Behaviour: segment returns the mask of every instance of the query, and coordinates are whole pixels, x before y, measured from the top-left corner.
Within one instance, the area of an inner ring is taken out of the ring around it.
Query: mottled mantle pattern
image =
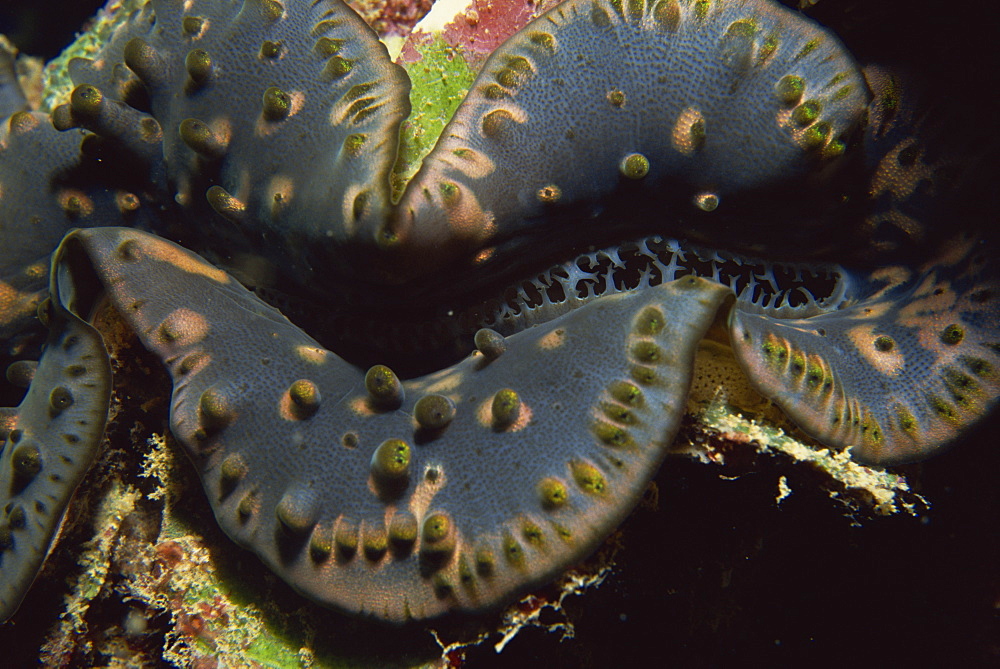
[[[874,369],[876,387],[882,386],[878,379],[898,375],[900,369],[906,369],[900,356],[919,344],[929,351],[948,351],[948,346],[955,347],[963,345],[947,358],[932,358],[921,363],[915,370],[911,369],[903,375],[904,384],[909,385],[917,382],[925,369],[940,368],[941,391],[925,388],[918,393],[918,400],[923,402],[923,414],[906,402],[881,407],[867,408],[863,403],[856,408],[835,408],[836,415],[846,411],[845,415],[855,416],[852,421],[859,432],[849,432],[846,437],[836,433],[840,430],[823,427],[823,413],[828,410],[822,402],[817,406],[806,401],[805,406],[799,406],[803,397],[807,397],[811,389],[824,388],[826,383],[841,383],[847,392],[847,405],[868,393],[872,392],[872,374],[858,374],[837,378],[846,373],[837,371],[850,368],[847,360],[838,360],[829,350],[824,353],[802,353],[810,350],[808,345],[797,342],[795,332],[786,333],[781,329],[789,327],[773,323],[772,313],[760,308],[760,302],[775,304],[780,301],[780,297],[763,297],[754,293],[752,289],[744,293],[745,285],[735,279],[731,282],[736,291],[743,294],[744,315],[737,318],[734,323],[737,345],[742,339],[753,337],[755,332],[765,332],[763,344],[757,348],[749,347],[743,356],[751,370],[756,369],[762,387],[779,401],[783,393],[794,392],[794,398],[786,406],[795,418],[830,441],[857,445],[862,453],[873,459],[879,458],[885,440],[895,439],[893,449],[899,449],[898,440],[908,435],[918,451],[931,449],[952,438],[956,425],[964,425],[983,412],[991,405],[995,389],[995,381],[991,376],[994,363],[987,353],[980,350],[982,344],[990,344],[995,340],[996,315],[991,305],[992,271],[981,267],[983,257],[974,253],[972,244],[966,243],[951,255],[935,261],[912,273],[900,266],[889,269],[882,269],[870,274],[860,275],[856,273],[850,275],[862,285],[849,288],[848,301],[839,315],[822,320],[822,316],[816,315],[817,304],[809,298],[798,313],[789,307],[782,307],[785,311],[784,316],[799,316],[811,309],[813,315],[821,321],[813,320],[808,328],[814,333],[820,330],[829,330],[832,334],[842,321],[844,313],[851,314],[851,309],[860,316],[864,310],[878,312],[872,322],[878,325],[864,325],[863,334],[845,328],[843,336],[846,341],[853,342],[860,354],[853,359],[869,363]],[[119,305],[127,305],[136,295],[145,302],[145,295],[153,295],[151,288],[142,288],[145,277],[152,277],[153,285],[177,286],[182,294],[193,289],[202,294],[184,275],[172,276],[170,267],[188,266],[187,274],[192,274],[192,268],[199,267],[196,259],[190,259],[165,246],[157,246],[157,242],[146,241],[141,237],[128,237],[129,233],[98,233],[94,236],[82,235],[77,237],[86,254],[94,264],[94,269],[114,294],[117,289],[120,295],[115,299]],[[73,312],[85,313],[86,309],[81,306],[91,302],[88,270],[86,266],[88,261],[84,259],[74,242],[66,245],[64,254],[57,259],[53,285],[54,305],[49,324],[61,343],[76,335],[65,330],[79,326],[73,319]],[[448,601],[453,594],[453,585],[448,582],[448,569],[440,569],[437,560],[443,560],[445,568],[449,563],[456,572],[449,576],[464,580],[461,559],[451,562],[451,556],[457,552],[458,540],[452,537],[451,518],[447,513],[427,514],[421,509],[414,515],[423,516],[420,534],[422,542],[419,551],[424,563],[431,566],[420,576],[429,580],[433,587],[434,596],[439,600]],[[172,302],[167,298],[167,307],[155,307],[168,310],[159,315],[156,311],[152,317],[141,314],[137,316],[135,322],[141,326],[145,324],[145,333],[159,328],[161,344],[175,342],[186,347],[188,338],[194,343],[199,343],[204,335],[205,321],[213,323],[227,321],[228,317],[208,318],[213,313],[207,304],[198,306],[191,317],[178,312],[176,304],[186,305],[185,298]],[[796,141],[805,142],[807,146],[832,159],[836,158],[845,149],[836,145],[842,140],[832,118],[828,121],[820,121],[812,117],[813,107],[830,105],[810,105],[811,98],[795,107],[799,97],[789,103],[792,122],[800,125],[803,133]],[[465,221],[466,217],[477,218],[476,212],[463,211],[457,214],[448,214],[442,224],[439,213],[454,208],[453,200],[461,191],[459,179],[441,181],[440,172],[448,173],[446,167],[436,171],[430,167],[423,178],[438,185],[436,192],[429,186],[422,190],[412,189],[410,193],[439,193],[441,200],[434,202],[430,210],[430,223],[424,226],[413,225],[415,230],[433,229],[434,225],[449,227],[455,221]],[[316,521],[312,516],[314,512],[309,492],[286,488],[285,496],[276,502],[277,510],[277,521],[283,524],[276,530],[294,536],[303,533],[312,528]],[[728,202],[729,188],[735,192],[734,196],[738,201],[741,188],[758,186],[753,178],[748,184],[739,178],[732,182],[726,180],[726,176],[733,173],[731,167],[719,167],[719,158],[706,160],[707,174],[704,178],[716,188],[695,192],[694,202],[701,211],[714,211],[719,200],[724,203]],[[99,99],[95,102],[92,88],[78,89],[79,95],[68,112],[84,118],[71,119],[68,125],[79,124],[97,126],[97,132],[127,139],[127,129],[112,127],[115,118],[103,118]],[[651,438],[644,435],[639,438],[623,427],[631,424],[632,419],[622,412],[614,415],[607,412],[620,410],[604,408],[604,412],[611,421],[602,418],[592,428],[599,441],[605,442],[605,446],[626,447],[632,444],[630,440],[647,441]],[[539,558],[547,553],[542,546],[533,543],[538,531],[536,521],[527,516],[511,528],[509,538],[502,538],[500,547],[515,570],[521,562],[519,555],[521,543],[527,542],[529,549],[533,546],[540,552]],[[649,172],[659,164],[654,158],[659,154],[654,150],[643,150],[624,154],[615,166],[626,179],[655,181],[659,178]],[[227,427],[231,419],[225,404],[227,399],[214,394],[210,388],[199,391],[201,417],[198,429]],[[201,127],[185,121],[179,125],[181,138],[188,146],[204,156],[227,148],[212,144],[219,139],[211,131],[207,132]],[[285,410],[293,412],[302,411],[309,415],[292,415],[293,419],[301,420],[312,417],[316,410],[313,405],[319,405],[319,398],[315,388],[308,385],[312,381],[296,386],[299,380],[287,386],[292,404]],[[662,309],[669,313],[679,307],[665,297],[658,298],[660,306],[652,307],[648,306],[634,310],[641,316],[632,326],[638,334],[648,336],[661,334],[663,318],[648,309]],[[391,442],[395,450],[396,460],[381,460],[377,451],[372,463],[372,475],[378,489],[378,480],[382,479],[390,493],[399,475],[394,468],[393,462],[399,462],[401,453],[406,453],[405,461],[410,462],[410,445]],[[517,121],[514,113],[504,108],[483,113],[474,110],[475,100],[470,103],[472,116],[482,118],[482,132],[488,140],[494,133],[507,132],[504,125]],[[506,56],[497,56],[500,63],[507,63],[493,74],[500,85],[508,85],[513,91],[525,83],[519,80],[526,75],[521,62],[527,60],[515,60],[518,56]],[[519,409],[507,409],[506,406],[519,407],[517,395],[501,397],[498,392],[501,408],[497,410],[498,400],[493,401],[493,418],[494,428],[503,431],[518,424]],[[708,137],[712,136],[704,130],[715,127],[710,116],[707,124],[703,121],[699,124],[699,111],[688,113],[685,109],[680,117],[682,121],[681,125],[688,134],[687,139],[680,141],[680,148],[673,147],[681,153],[685,153],[685,141],[693,142],[696,147],[703,133]],[[540,476],[538,480],[542,506],[551,509],[563,506],[561,501],[565,495],[565,484],[558,476],[550,477]],[[234,197],[229,192],[209,189],[209,199],[216,210],[232,219],[237,218],[242,224],[241,212],[247,205]],[[594,486],[604,486],[604,478],[595,478],[596,474],[588,469],[580,470],[590,460],[580,460],[578,455],[570,455],[570,476],[586,492],[599,492]],[[538,200],[544,204],[549,200],[565,197],[571,202],[586,198],[586,195],[574,193],[570,187],[572,180],[568,177],[564,180],[554,179],[552,184],[536,189]],[[746,38],[745,32],[753,33],[757,26],[735,20],[724,24],[731,30],[726,35],[732,35],[729,42],[735,51],[725,59],[748,57],[752,52],[741,52],[747,43],[739,41]],[[114,258],[113,253],[117,253],[125,260],[140,260],[146,255],[159,259],[167,265],[162,269],[148,269],[156,266],[143,263],[146,268],[136,275],[123,272]],[[228,497],[224,490],[227,480],[234,480],[233,486],[247,476],[244,469],[255,470],[240,461],[229,461],[228,470],[225,459],[221,464],[221,484],[223,488],[221,498]],[[512,195],[508,195],[500,188],[500,196],[490,189],[489,195],[496,198],[497,204],[489,206],[489,211],[498,213],[495,218],[502,222],[510,221],[517,231],[519,215],[515,213],[502,215],[504,204],[517,201]],[[38,472],[34,462],[39,458],[29,454],[22,453],[13,459],[14,479],[30,479]],[[377,564],[386,549],[374,534],[369,536],[362,531],[366,557]],[[308,257],[312,250],[296,247],[277,250],[278,256],[291,256],[291,266],[295,268],[295,264],[313,264]],[[647,339],[641,348],[631,347],[632,355],[638,357],[639,362],[648,363],[654,361],[659,354],[648,345]],[[607,95],[607,103],[612,108],[624,108],[627,97],[625,92],[616,88],[610,88]],[[79,215],[78,207],[87,207],[88,199],[64,199],[60,204],[71,218]],[[357,197],[353,198],[353,210],[347,214],[348,218],[355,216],[362,227],[366,208],[370,203],[371,194],[366,194],[359,210]],[[35,375],[35,379],[46,379],[45,373],[51,369],[67,368],[65,363],[60,363],[50,355],[44,359],[50,366],[45,361]],[[397,236],[405,236],[408,224],[404,217],[404,221],[385,233],[385,228],[376,234],[390,237],[394,245]],[[168,183],[180,183],[180,202],[185,205],[186,178],[182,172],[181,176],[167,174],[165,178]],[[698,261],[707,265],[710,275],[714,271],[717,277],[719,272],[712,260],[722,264],[723,258],[705,253],[705,258]],[[197,269],[198,273],[219,283],[228,283],[230,279],[221,279],[222,275],[205,265],[205,269]],[[43,391],[49,388],[64,389],[73,397],[80,396],[68,384],[57,381],[47,381]],[[785,79],[786,85],[778,88],[779,100],[782,95],[793,96],[803,94],[794,92],[796,81]],[[375,402],[402,403],[402,398],[395,399],[391,392],[387,395],[379,395],[378,384],[372,394]],[[471,151],[470,155],[476,155],[477,150],[467,147],[449,147],[446,142],[442,148],[465,160],[466,155],[460,155],[457,151]],[[29,396],[16,419],[24,422],[27,416],[31,415],[32,401]],[[539,577],[537,573],[524,581],[515,578],[513,582],[503,588],[504,593],[509,587],[515,589]],[[487,260],[492,256],[503,257],[506,250],[499,244],[488,249]],[[659,260],[669,267],[679,255],[683,261],[683,254],[668,255],[659,254]],[[912,456],[913,450],[893,450],[889,457],[895,458]],[[178,422],[179,405],[175,416],[174,432],[184,441],[183,429]],[[401,266],[409,273],[412,260],[404,259],[399,265],[393,264],[390,274]],[[418,410],[414,410],[422,429],[441,429],[437,424],[425,425]],[[500,94],[491,91],[495,83],[483,85],[480,91],[487,97]],[[195,79],[199,76],[192,72],[202,72],[197,68],[204,67],[196,62],[194,66],[188,64],[188,75]],[[655,430],[670,430],[666,423],[655,423],[651,417],[648,424]],[[609,391],[611,397],[621,402],[625,401],[615,393],[625,392],[612,384]],[[696,19],[701,6],[709,7],[699,2],[684,8],[693,13]],[[358,140],[355,133],[343,140],[344,147],[353,147]],[[285,201],[277,197],[283,187],[280,181],[269,192],[275,193],[274,203]],[[120,235],[116,250],[108,246],[105,250],[101,245],[112,244],[101,239],[114,240],[113,235]],[[584,307],[566,317],[584,318],[590,307]],[[912,328],[914,334],[910,335],[908,330],[891,331],[891,324],[897,324]],[[261,305],[246,308],[273,319]],[[546,39],[531,37],[531,33],[526,33],[532,43],[545,47]],[[682,340],[690,345],[699,336],[693,335],[671,338]],[[55,409],[61,404],[53,397],[54,389],[46,401]],[[270,113],[281,114],[280,109],[276,112],[268,112],[268,96],[265,92],[264,101],[264,117]],[[912,164],[910,156],[905,159],[892,155],[899,165]],[[763,324],[752,325],[753,319],[761,319],[757,311],[763,311],[766,317]],[[488,357],[493,344],[480,344],[480,350]],[[463,249],[469,242],[461,237],[452,245]],[[934,295],[939,300],[929,300],[926,307],[918,306],[925,295],[929,298]],[[73,408],[85,411],[92,410],[82,403],[71,403]],[[518,236],[507,240],[500,234],[500,238],[515,246],[522,233],[518,232]],[[15,445],[19,439],[14,436],[21,423],[12,429],[10,442]],[[689,359],[689,353],[679,349],[674,353],[682,359]],[[421,385],[407,387],[407,395],[420,391]],[[955,296],[969,301],[966,306],[956,306]],[[17,530],[18,521],[12,514],[8,526]],[[335,601],[350,608],[359,608],[355,605],[344,604],[342,592]],[[551,573],[552,569],[541,560],[541,573]],[[12,136],[17,123],[28,123],[23,117],[11,123]],[[311,546],[318,546],[322,554],[323,541],[313,539]],[[178,364],[199,364],[177,356]],[[619,508],[610,518],[613,525],[622,512]],[[398,617],[400,613],[392,613],[388,609],[381,614],[391,618]],[[516,142],[517,146],[530,145],[539,141],[530,139],[525,142]],[[758,278],[768,282],[774,282],[773,276],[765,274]],[[868,299],[855,307],[850,306],[851,299],[855,300]],[[543,340],[546,334],[535,330],[533,337]],[[380,372],[389,382],[389,386],[393,386],[392,375]],[[591,14],[590,20],[599,26],[602,20]],[[418,245],[421,254],[430,252],[431,248]],[[351,541],[337,536],[338,546],[342,548],[344,541]],[[903,230],[907,225],[898,223],[897,219],[891,223]],[[154,336],[153,341],[147,339],[147,343],[156,350],[157,346]],[[416,517],[413,522],[407,520],[399,522],[416,527]],[[529,103],[527,109],[537,109],[540,103]],[[143,69],[139,62],[129,64],[134,69]],[[881,417],[872,418],[867,412],[875,413],[883,412]],[[277,96],[279,109],[282,103],[280,95],[272,92],[272,97]],[[168,360],[173,359],[169,350],[162,353]],[[605,195],[614,203],[616,192]],[[17,454],[19,449],[9,448],[4,452]],[[628,495],[623,495],[623,506],[627,509]],[[803,331],[802,325],[796,325],[792,330],[799,332]],[[129,209],[133,201],[125,200],[124,208]],[[343,64],[333,60],[335,68],[344,68]],[[894,146],[887,154],[904,150]],[[641,248],[650,249],[650,243],[643,242]],[[343,528],[345,521],[338,519],[338,528]],[[410,530],[400,530],[404,536],[410,536]],[[130,240],[140,246],[126,247]],[[436,249],[436,252],[456,252],[446,249]],[[563,529],[573,534],[573,529],[564,525]],[[134,152],[141,153],[142,147],[133,147]],[[487,150],[483,149],[477,155],[488,155]],[[249,299],[237,295],[235,299],[243,301]],[[392,519],[407,518],[398,513]],[[120,200],[116,206],[121,210],[124,204]],[[208,246],[219,244],[218,240],[212,240]],[[441,541],[441,551],[433,547]],[[670,241],[664,247],[671,253]],[[704,290],[706,295],[712,292],[707,286]],[[950,300],[946,302],[939,295],[945,295]],[[915,341],[909,344],[907,337],[913,337]],[[431,412],[435,416],[441,414],[441,410]],[[393,531],[390,521],[388,525],[390,535]],[[206,288],[204,294],[210,294],[212,289]],[[754,47],[764,49],[768,48],[766,41],[762,47]],[[65,278],[60,279],[60,272],[65,272]],[[891,301],[883,300],[883,296],[891,297]],[[248,497],[240,497],[242,505]],[[434,611],[433,607],[429,609],[420,608],[423,611]],[[789,85],[793,92],[784,92]],[[56,349],[57,345],[49,345],[50,350]],[[250,434],[256,434],[257,430],[249,429]],[[477,567],[480,576],[487,576]],[[604,303],[609,297],[594,303]],[[622,16],[625,20],[630,7]],[[205,439],[194,434],[196,440]],[[384,489],[379,496],[387,496]],[[68,351],[73,347],[61,346]],[[289,559],[279,556],[278,561]],[[740,160],[753,160],[745,156]],[[190,304],[199,305],[188,298]],[[323,388],[323,383],[313,384]],[[865,346],[870,346],[872,350],[865,350]],[[925,414],[931,410],[929,419]],[[530,90],[530,86],[525,85],[525,90]],[[814,129],[813,136],[807,133]],[[950,265],[955,269],[945,270]],[[559,327],[552,331],[559,333]],[[144,84],[151,85],[143,78]],[[451,410],[444,409],[445,415]],[[525,508],[518,502],[517,507]],[[528,207],[528,217],[532,218]],[[71,325],[61,325],[65,321]],[[654,457],[654,465],[659,459]],[[831,124],[823,127],[824,122]],[[207,155],[214,160],[220,159]],[[954,361],[959,367],[952,366]],[[712,170],[721,170],[718,174]],[[90,205],[98,207],[100,203]],[[654,246],[660,242],[651,242]],[[643,268],[643,272],[652,270]],[[755,361],[755,355],[761,358]],[[475,597],[471,603],[475,606]],[[518,338],[517,342],[526,341]],[[639,422],[646,424],[646,419]],[[420,207],[415,205],[413,211]],[[591,130],[588,135],[595,134]],[[596,261],[600,256],[592,258]],[[280,540],[282,535],[276,534]],[[860,84],[855,80],[855,86]],[[274,121],[283,119],[268,119]],[[220,233],[224,236],[230,233]],[[727,60],[729,66],[733,64]],[[428,395],[434,397],[442,395]]]

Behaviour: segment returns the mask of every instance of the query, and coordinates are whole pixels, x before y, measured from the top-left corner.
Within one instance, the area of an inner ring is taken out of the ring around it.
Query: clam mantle
[[[174,378],[170,429],[197,467],[220,526],[306,596],[337,608],[394,621],[493,607],[548,579],[588,554],[631,510],[664,456],[686,399],[694,350],[717,318],[725,320],[733,350],[754,385],[821,441],[873,464],[912,460],[932,454],[993,409],[999,384],[997,270],[974,215],[956,232],[941,217],[962,196],[939,185],[942,172],[955,184],[955,159],[923,148],[928,131],[894,74],[872,68],[862,72],[833,35],[783,7],[765,2],[565,2],[525,27],[494,52],[425,163],[394,202],[391,179],[400,124],[409,113],[409,80],[362,21],[340,2],[151,2],[135,10],[92,59],[70,62],[73,96],[49,115],[12,108],[0,139],[0,222],[5,230],[3,331],[11,351],[31,351],[47,327],[40,363],[16,365],[12,377],[31,386],[20,406],[3,413],[0,613],[10,617],[36,574],[65,506],[101,442],[111,377],[99,332],[86,321],[104,293]]]

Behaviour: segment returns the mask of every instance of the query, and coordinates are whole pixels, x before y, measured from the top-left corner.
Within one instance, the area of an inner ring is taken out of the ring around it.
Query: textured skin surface
[[[495,52],[401,204],[397,234],[422,253],[464,252],[489,265],[483,247],[506,262],[527,244],[536,246],[568,229],[593,241],[652,212],[688,221],[676,234],[718,235],[724,220],[739,219],[740,231],[725,230],[729,247],[759,236],[760,215],[746,202],[750,193],[784,191],[783,200],[796,200],[790,193],[807,188],[808,178],[836,160],[868,100],[868,91],[852,60],[832,35],[802,21],[782,7],[752,2],[700,3],[610,3],[568,2],[526,27]],[[811,212],[822,208],[814,196],[807,206],[769,207],[767,225],[779,217],[795,218],[804,227]],[[628,157],[647,166],[640,177],[622,167]],[[700,197],[715,196],[716,207],[707,218]],[[775,93],[779,84],[799,83],[787,97]],[[814,118],[796,120],[812,104],[820,113]]]
[[[817,289],[806,266],[775,267],[706,249],[706,239],[721,236],[741,252],[829,257],[888,227],[904,234],[874,248],[894,259],[934,240],[942,220],[914,221],[907,199],[942,201],[933,158],[912,135],[922,130],[918,116],[898,113],[903,100],[893,84],[868,84],[836,39],[787,10],[761,1],[618,3],[571,0],[529,25],[495,54],[398,206],[387,201],[397,125],[407,111],[407,80],[355,15],[337,2],[196,2],[151,2],[130,19],[95,60],[73,62],[74,94],[52,117],[15,113],[0,140],[0,225],[26,239],[25,251],[3,250],[3,323],[10,350],[17,350],[44,278],[45,251],[72,225],[101,228],[69,235],[56,258],[54,302],[83,317],[102,286],[175,378],[171,429],[193,458],[222,527],[299,589],[321,602],[391,620],[487,607],[551,576],[588,553],[630,510],[674,434],[695,347],[729,289],[738,296],[731,320],[734,346],[755,384],[825,443],[877,463],[923,457],[951,441],[997,402],[997,271],[990,247],[973,239],[922,265],[887,265],[862,253],[871,270],[816,264]],[[127,224],[152,230],[198,250],[255,286],[295,293],[321,321],[360,310],[375,318],[369,355],[389,357],[396,342],[440,335],[460,349],[481,324],[501,323],[509,337],[477,336],[481,352],[442,371],[401,383],[388,367],[358,368],[329,353],[221,270],[157,237],[103,226]],[[31,563],[5,549],[2,573],[13,570],[10,615],[48,539],[36,541]],[[686,235],[702,242],[697,249],[658,235],[609,247],[639,231]],[[481,308],[486,285],[504,307]],[[548,271],[552,261],[607,243]],[[396,306],[417,326],[397,322]],[[29,403],[16,416],[37,416]]]
[[[17,608],[40,567],[71,496],[98,453],[106,424],[111,387],[111,370],[101,335],[92,327],[55,301],[50,310],[46,352],[34,373],[28,392],[16,410],[4,409],[0,417],[0,432],[4,445],[0,453],[0,487],[4,503],[0,517],[0,618],[9,618]],[[54,282],[53,293],[57,294],[60,287]]]
[[[402,399],[382,404],[365,388],[365,373],[327,351],[221,271],[170,243],[128,229],[104,229],[76,233],[65,241],[67,263],[78,244],[85,247],[118,310],[125,314],[146,345],[166,361],[174,381],[170,428],[196,464],[220,524],[237,542],[254,549],[299,590],[319,601],[387,619],[426,618],[452,608],[480,608],[507,599],[511,592],[552,577],[564,567],[566,554],[585,555],[621,521],[639,498],[677,428],[690,380],[693,352],[727,291],[720,285],[692,277],[643,292],[602,299],[546,324],[507,338],[505,352],[491,361],[479,352],[450,368],[402,384]],[[406,473],[388,481],[373,464],[373,450],[390,439],[402,440],[410,454]],[[458,410],[442,428],[424,428],[416,404],[427,397],[447,397]],[[454,527],[447,553],[428,540],[427,519],[446,513]],[[510,387],[520,407],[510,417],[497,409],[497,397]],[[313,386],[312,402],[296,401],[295,384]],[[401,538],[403,524],[420,522],[421,532]]]
[[[841,310],[807,319],[776,320],[765,315],[734,310],[731,321],[734,350],[758,389],[777,403],[792,418],[826,443],[850,443],[852,455],[865,462],[888,462],[913,459],[955,439],[959,433],[989,413],[1000,390],[1000,352],[996,334],[1000,317],[996,303],[1000,283],[989,269],[984,252],[973,253],[974,242],[957,243],[942,256],[914,270],[892,265],[873,274],[860,290],[871,296]]]
[[[290,12],[277,3],[265,0],[256,2],[149,3],[115,34],[97,60],[75,59],[69,67],[74,84],[93,84],[108,97],[127,101],[141,78],[152,118],[167,131],[150,139],[163,141],[161,152],[171,190],[164,199],[177,201],[190,213],[212,216],[211,205],[239,226],[173,230],[175,221],[160,222],[156,231],[180,235],[191,245],[272,258],[281,270],[302,281],[331,270],[321,252],[352,238],[361,249],[374,244],[388,201],[388,171],[394,161],[398,124],[409,114],[408,81],[400,68],[389,61],[384,47],[352,10],[336,2],[298,2]],[[96,125],[92,115],[75,113],[73,121],[88,128]],[[207,189],[214,185],[222,189],[214,200]],[[279,109],[264,108],[278,98]],[[156,161],[149,167],[155,174],[161,168]],[[226,48],[231,44],[245,45],[245,50]]]

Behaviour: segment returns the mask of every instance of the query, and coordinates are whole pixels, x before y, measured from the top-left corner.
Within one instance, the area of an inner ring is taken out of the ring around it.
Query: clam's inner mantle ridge
[[[6,76],[0,131],[0,332],[8,357],[42,357],[12,364],[7,378],[29,388],[21,404],[0,414],[0,619],[12,617],[41,565],[66,505],[101,444],[109,403],[111,373],[100,332],[87,321],[104,294],[174,380],[169,427],[196,467],[221,528],[302,593],[323,604],[393,622],[490,608],[554,577],[597,547],[634,507],[673,439],[689,391],[695,350],[713,324],[724,320],[732,350],[754,386],[821,442],[875,465],[924,458],[950,443],[994,408],[1000,387],[1000,288],[993,250],[970,219],[956,232],[940,214],[963,197],[954,159],[925,149],[926,120],[893,73],[859,68],[834,35],[794,12],[766,0],[567,0],[522,28],[492,54],[421,168],[395,202],[390,186],[401,124],[410,112],[409,79],[366,25],[340,0],[151,0],[130,13],[96,54],[68,63],[75,90],[51,115],[29,110]],[[312,337],[261,296],[309,327]]]

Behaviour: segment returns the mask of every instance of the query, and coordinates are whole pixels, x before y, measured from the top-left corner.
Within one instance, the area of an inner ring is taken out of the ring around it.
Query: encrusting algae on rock
[[[131,646],[182,665],[221,655],[242,662],[325,664],[354,630],[388,629],[308,605],[254,562],[268,593],[240,602],[242,586],[218,577],[217,565],[252,558],[192,533],[204,533],[204,503],[206,497],[222,530],[305,596],[345,612],[397,622],[432,618],[433,638],[412,627],[392,631],[402,663],[439,654],[454,661],[494,627],[490,613],[517,600],[500,648],[526,623],[573,633],[571,590],[605,579],[611,564],[673,533],[663,526],[631,531],[630,510],[673,492],[651,482],[676,433],[703,459],[722,463],[729,478],[770,478],[765,505],[783,511],[827,493],[846,503],[855,521],[901,509],[926,517],[925,501],[896,475],[860,466],[923,458],[955,440],[992,411],[998,391],[997,271],[985,219],[969,198],[982,174],[960,140],[941,153],[933,125],[910,107],[917,99],[885,70],[860,70],[834,35],[771,2],[564,2],[533,24],[522,10],[495,19],[521,29],[471,77],[476,29],[492,40],[490,11],[480,4],[432,36],[403,43],[403,72],[351,11],[337,2],[249,1],[232,7],[213,2],[135,4],[90,58],[68,62],[75,89],[49,117],[11,109],[0,151],[0,224],[13,231],[29,216],[44,224],[0,258],[8,293],[2,325],[10,356],[31,357],[43,336],[34,303],[51,334],[38,368],[19,362],[11,378],[31,387],[24,403],[4,414],[2,549],[3,615],[13,616],[86,462],[67,475],[54,471],[56,437],[99,451],[108,401],[71,383],[109,387],[100,338],[131,327],[139,340],[113,351],[116,389],[107,447],[156,475],[137,485],[105,456],[82,486],[67,533],[79,532],[89,505],[110,509],[70,598],[72,636],[54,629],[44,644],[48,661],[115,656]],[[721,375],[743,410],[780,408],[828,449],[740,419],[719,403],[693,419],[684,412],[717,392],[709,380]],[[125,593],[124,634],[98,643],[95,604]],[[162,459],[180,449],[190,457],[206,495],[171,494],[187,463],[166,474]],[[171,401],[153,382],[138,403],[134,375],[157,374],[162,360],[175,387]],[[436,67],[443,67],[440,107],[457,111],[432,150],[441,122],[427,91]],[[122,314],[117,325],[87,322],[105,298]],[[16,192],[10,185],[41,178],[53,190]],[[24,530],[35,512],[49,518],[38,538]],[[547,584],[600,547],[597,555],[554,587]],[[32,147],[43,147],[44,166],[17,161]],[[731,354],[749,381],[719,370]],[[66,432],[59,421],[78,414],[85,433]],[[378,647],[348,650],[360,662]],[[239,94],[227,73],[244,72]],[[958,236],[943,220],[963,220]],[[147,362],[123,371],[125,357]]]

